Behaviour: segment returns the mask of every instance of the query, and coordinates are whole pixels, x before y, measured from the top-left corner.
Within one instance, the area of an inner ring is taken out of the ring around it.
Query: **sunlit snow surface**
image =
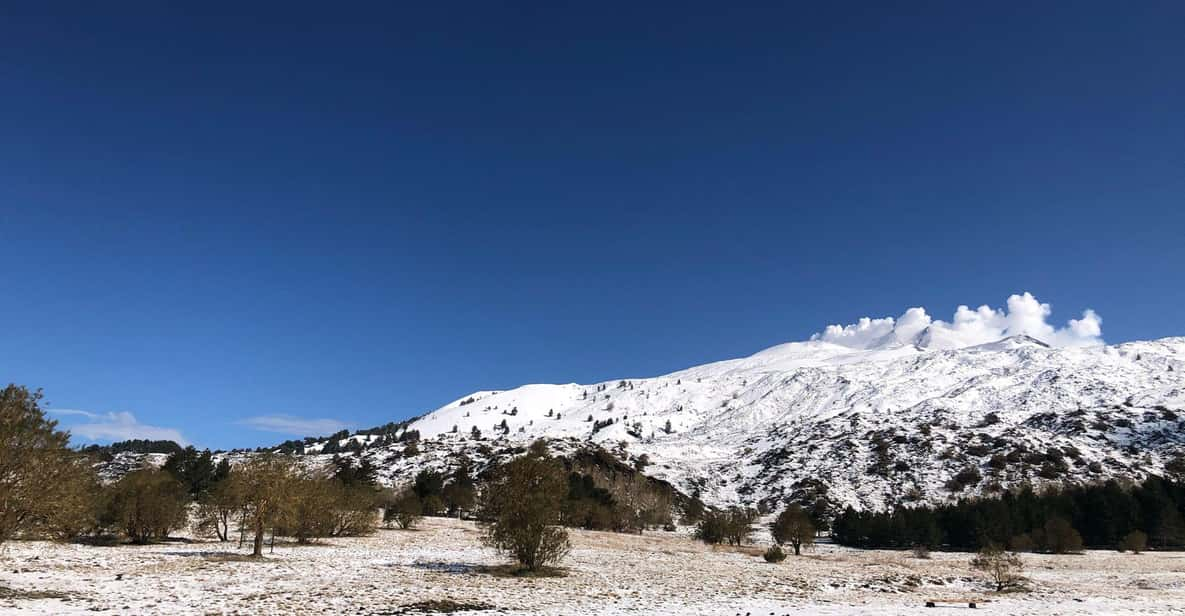
[[[366,448],[364,455],[377,465],[384,484],[407,484],[421,468],[449,469],[465,454],[479,467],[539,438],[547,438],[559,454],[591,446],[605,447],[629,463],[646,454],[651,462],[645,472],[715,505],[756,504],[764,500],[776,509],[787,499],[811,499],[823,492],[837,506],[878,507],[921,500],[936,502],[1025,482],[1097,480],[1110,477],[1139,478],[1162,470],[1164,461],[1185,447],[1185,338],[1055,349],[1025,335],[952,350],[927,348],[923,331],[909,345],[890,340],[870,349],[855,349],[819,340],[780,345],[744,358],[712,363],[653,378],[628,378],[589,384],[532,384],[505,391],[477,391],[416,419],[408,428],[421,432],[418,455],[405,456],[403,444]],[[970,467],[978,469],[983,479],[959,491],[945,486],[956,473]],[[327,463],[330,456],[309,455],[307,464]],[[137,462],[116,458],[114,470]],[[324,441],[307,446],[308,453],[320,451]],[[369,442],[374,436],[356,435],[346,439]],[[615,422],[594,432],[594,422]],[[1060,460],[1052,467],[1041,458]],[[470,436],[476,426],[482,439]]]
[[[623,458],[650,457],[647,473],[666,480],[687,493],[698,490],[709,504],[729,504],[801,496],[804,480],[822,480],[834,502],[868,508],[919,497],[933,501],[959,496],[942,487],[952,475],[969,466],[979,468],[985,479],[967,491],[1040,480],[1040,463],[1010,463],[1004,471],[994,472],[988,463],[992,455],[1059,451],[1066,467],[1057,479],[1086,480],[1112,476],[1137,477],[1161,470],[1164,459],[1185,444],[1185,338],[1056,349],[1023,335],[986,344],[951,350],[935,350],[914,344],[887,344],[863,351],[818,340],[780,345],[744,358],[712,363],[653,378],[630,378],[590,384],[532,384],[505,391],[481,391],[463,396],[411,423],[424,439],[419,457],[400,457],[400,447],[368,451],[392,483],[404,482],[420,466],[448,466],[461,451],[480,460],[479,445],[497,450],[543,437],[556,440],[561,450],[593,443],[623,452]],[[885,474],[869,473],[871,466],[888,461]],[[592,421],[615,421],[594,434]],[[875,441],[887,441],[887,453],[876,453]],[[469,436],[474,426],[484,435],[480,443]],[[508,433],[496,428],[505,420]]]
[[[935,553],[930,560],[914,559],[907,552],[850,550],[827,545],[774,566],[760,558],[761,546],[713,549],[678,533],[648,532],[643,536],[573,530],[574,552],[564,561],[567,577],[531,579],[496,577],[476,569],[505,562],[494,552],[481,546],[473,523],[435,518],[416,531],[383,530],[371,537],[334,539],[313,546],[280,545],[261,562],[242,561],[234,543],[209,542],[110,547],[24,542],[6,543],[2,587],[52,594],[50,598],[25,598],[0,591],[0,613],[41,614],[411,614],[405,607],[429,600],[448,600],[492,608],[463,614],[566,615],[652,615],[814,614],[837,615],[919,613],[927,598],[992,598],[981,610],[988,613],[1037,615],[1158,614],[1185,611],[1185,554],[1132,554],[1095,551],[1069,556],[1024,555],[1029,575],[1028,591],[995,596],[968,566],[969,554]]]

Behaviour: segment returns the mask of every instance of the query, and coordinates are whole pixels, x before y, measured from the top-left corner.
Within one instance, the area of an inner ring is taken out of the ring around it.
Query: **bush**
[[[1083,539],[1077,530],[1073,528],[1069,522],[1063,518],[1053,517],[1048,520],[1044,527],[1044,546],[1046,550],[1055,554],[1078,553],[1083,550]]]
[[[973,467],[967,467],[953,477],[963,486],[974,485],[981,481],[982,476],[978,469]]]
[[[483,492],[482,517],[486,519],[483,540],[486,544],[510,555],[528,572],[559,562],[571,549],[566,529],[560,526],[563,501],[568,491],[568,478],[563,469],[544,449],[532,452],[509,462],[497,469],[490,484]]]
[[[764,552],[763,557],[766,562],[771,563],[779,563],[785,560],[787,556],[786,554],[779,545],[773,545]]]
[[[1148,538],[1147,534],[1138,530],[1134,530],[1126,535],[1121,541],[1118,547],[1119,552],[1131,551],[1134,554],[1139,554],[1146,549]]]
[[[995,587],[996,591],[1000,592],[1019,585],[1023,579],[1023,563],[1017,554],[1007,552],[996,546],[989,546],[980,550],[970,563],[973,569],[984,572]]]
[[[752,524],[757,514],[751,510],[734,507],[725,511],[711,511],[705,513],[696,528],[695,537],[708,544],[728,543],[730,545],[739,546],[748,541],[752,533]]]
[[[134,471],[126,475],[109,488],[109,519],[133,542],[143,544],[166,538],[170,532],[185,525],[187,521],[188,493],[185,485],[173,478],[171,474],[162,470],[153,469]]]
[[[712,511],[703,513],[693,535],[700,540],[707,544],[719,544],[725,542],[727,521],[725,515],[721,512]]]
[[[378,505],[378,495],[374,488],[363,485],[345,485],[338,481],[332,481],[330,487],[332,498],[330,535],[337,537],[362,536],[372,534],[375,530]]]
[[[384,522],[390,525],[394,523],[400,528],[405,530],[414,527],[422,518],[422,509],[420,500],[413,491],[405,491],[396,496],[394,500],[387,505],[384,512]]]
[[[20,535],[35,536],[46,533],[58,538],[66,538],[89,530],[98,492],[93,471],[78,454],[68,449],[69,434],[56,429],[57,423],[46,418],[39,405],[43,394],[18,385],[9,385],[0,390],[0,543]]]
[[[1036,546],[1035,542],[1031,536],[1027,533],[1022,533],[1012,537],[1009,542],[1009,548],[1015,552],[1033,552]]]
[[[421,499],[421,504],[424,515],[431,516],[438,516],[445,512],[446,508],[445,504],[441,496],[433,494]]]
[[[298,543],[304,544],[316,539],[331,535],[333,523],[334,494],[331,483],[324,479],[303,476],[292,480],[288,487],[286,503],[281,516],[276,520],[275,533],[295,538]]]
[[[930,548],[924,544],[916,544],[911,550],[913,557],[919,559],[930,559]]]
[[[230,525],[231,519],[238,509],[239,503],[238,495],[233,493],[233,482],[227,481],[219,481],[212,486],[199,500],[194,516],[193,529],[194,534],[201,537],[215,537],[222,542],[229,541]]]

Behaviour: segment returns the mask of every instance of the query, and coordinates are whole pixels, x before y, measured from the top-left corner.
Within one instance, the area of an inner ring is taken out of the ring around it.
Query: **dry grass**
[[[710,547],[675,533],[658,532],[641,535],[572,531],[573,553],[562,562],[562,577],[518,575],[503,557],[479,544],[477,528],[470,522],[428,518],[419,532],[389,531],[369,537],[336,539],[333,544],[281,547],[261,561],[224,544],[204,543],[104,548],[34,542],[9,543],[4,589],[0,593],[0,610],[37,614],[90,613],[184,614],[223,613],[309,613],[310,605],[322,613],[430,613],[429,606],[469,611],[478,604],[505,614],[628,614],[695,615],[747,613],[896,614],[918,608],[924,596],[990,595],[999,614],[1038,614],[1160,613],[1185,609],[1185,554],[1126,555],[1094,551],[1082,556],[1025,555],[1030,593],[995,595],[968,565],[970,555],[935,552],[929,560],[914,559],[908,552],[847,550],[824,543],[811,552],[771,566],[760,557],[766,546]]]

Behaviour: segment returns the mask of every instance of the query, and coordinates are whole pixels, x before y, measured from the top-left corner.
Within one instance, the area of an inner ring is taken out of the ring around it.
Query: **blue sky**
[[[8,293],[0,308],[0,379],[44,388],[52,408],[77,411],[59,418],[104,441],[121,435],[174,436],[208,447],[254,446],[341,424],[364,428],[427,411],[472,390],[653,375],[806,337],[830,324],[898,314],[915,305],[947,320],[958,304],[1002,306],[1009,294],[1029,291],[1052,306],[1057,325],[1091,307],[1101,315],[1107,342],[1185,334],[1185,113],[1185,5],[1178,3],[945,3],[737,6],[714,3],[449,3],[443,7],[206,4],[184,10],[147,3],[9,6],[0,25],[0,266]]]

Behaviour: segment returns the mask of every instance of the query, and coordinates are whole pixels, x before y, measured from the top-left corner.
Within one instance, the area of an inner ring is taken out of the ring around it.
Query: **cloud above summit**
[[[1055,347],[1089,346],[1102,343],[1101,317],[1091,309],[1084,310],[1079,319],[1070,319],[1064,327],[1057,327],[1047,322],[1052,312],[1049,304],[1039,302],[1030,292],[1008,297],[1005,308],[997,309],[982,305],[975,309],[960,304],[950,322],[932,318],[923,307],[911,307],[898,317],[862,318],[855,323],[846,325],[831,325],[811,338],[858,349],[880,348],[901,344],[920,344],[934,348],[958,348],[993,342],[1011,336],[1026,335]]]

